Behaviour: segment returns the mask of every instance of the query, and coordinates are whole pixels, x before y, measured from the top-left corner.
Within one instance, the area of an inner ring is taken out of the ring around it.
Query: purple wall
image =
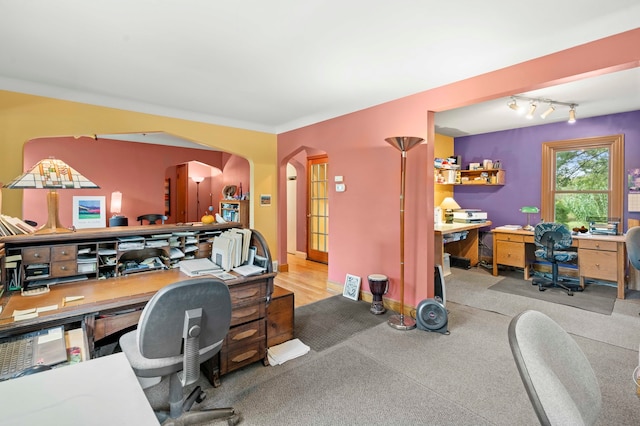
[[[518,210],[523,206],[540,206],[541,145],[545,142],[620,134],[624,134],[625,150],[625,177],[628,169],[640,168],[640,110],[598,117],[580,119],[574,124],[562,122],[464,137],[454,138],[455,154],[462,156],[462,167],[467,168],[470,162],[482,162],[483,159],[500,160],[506,175],[506,186],[454,186],[454,198],[462,208],[476,208],[487,212],[493,227],[508,224],[526,225],[526,215]],[[627,213],[625,192],[625,214],[623,221],[625,230],[628,218],[640,219],[640,213]],[[531,214],[531,223],[535,225],[540,219],[540,215]]]

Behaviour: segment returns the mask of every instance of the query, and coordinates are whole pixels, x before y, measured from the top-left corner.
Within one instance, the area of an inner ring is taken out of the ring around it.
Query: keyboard
[[[10,338],[0,344],[0,380],[9,378],[33,365],[33,347],[36,334],[34,333]]]

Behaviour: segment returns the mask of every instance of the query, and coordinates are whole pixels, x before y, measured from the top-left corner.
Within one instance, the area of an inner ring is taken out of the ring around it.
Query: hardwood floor
[[[321,300],[338,294],[327,290],[327,286],[328,268],[326,264],[305,260],[290,253],[287,257],[287,261],[289,268],[289,272],[279,272],[274,281],[276,285],[294,293],[295,307],[301,306]]]

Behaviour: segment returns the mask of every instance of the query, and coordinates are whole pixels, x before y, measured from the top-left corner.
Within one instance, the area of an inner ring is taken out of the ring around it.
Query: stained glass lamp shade
[[[22,189],[50,189],[47,196],[48,212],[48,222],[36,232],[40,234],[45,233],[56,233],[71,232],[68,228],[64,227],[60,224],[58,212],[59,196],[57,192],[58,189],[87,189],[98,188],[100,187],[79,173],[74,169],[59,159],[49,158],[40,161],[33,167],[4,186],[5,188]]]

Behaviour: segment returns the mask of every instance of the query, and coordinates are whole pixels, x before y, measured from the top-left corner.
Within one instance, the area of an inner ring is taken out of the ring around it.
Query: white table
[[[136,377],[123,353],[116,354],[62,367],[15,379],[0,382],[0,399],[2,407],[0,411],[0,424],[5,425],[137,425],[158,425],[158,421]]]

